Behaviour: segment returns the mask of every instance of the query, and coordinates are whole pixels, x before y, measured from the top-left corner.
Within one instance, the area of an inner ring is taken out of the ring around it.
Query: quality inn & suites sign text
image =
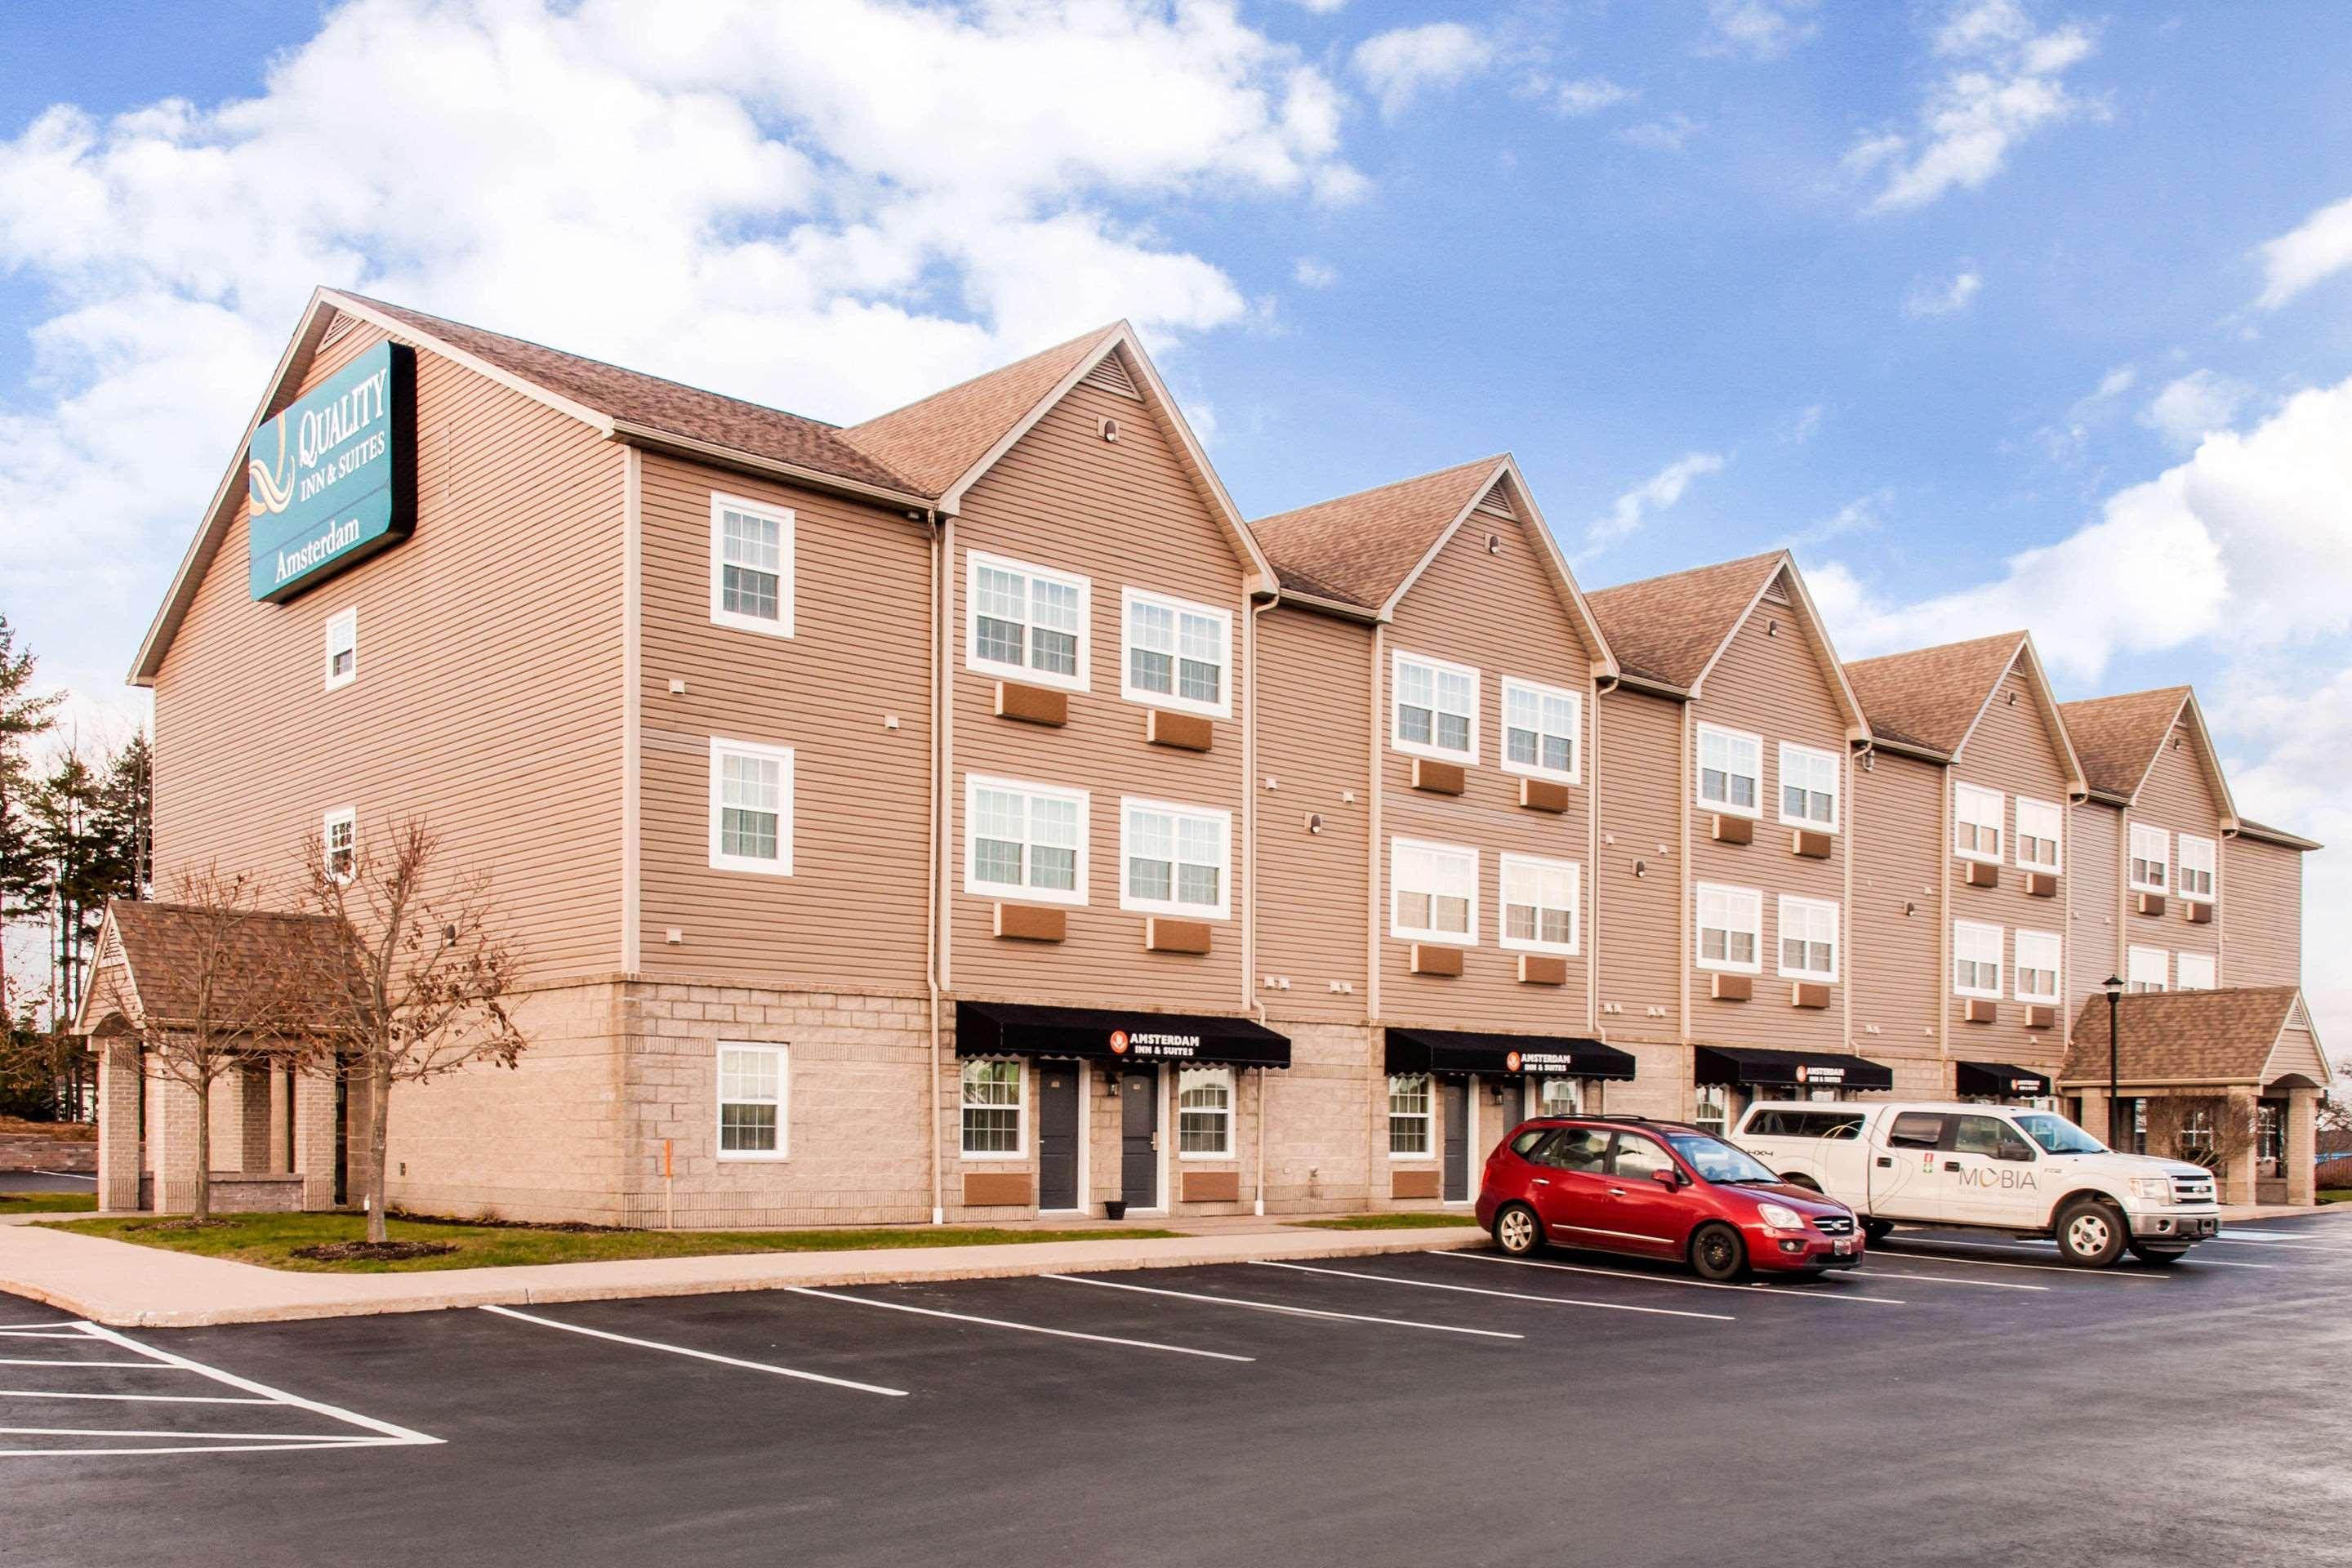
[[[414,465],[415,351],[388,342],[379,344],[257,429],[248,448],[249,582],[254,600],[282,601],[408,535],[414,527]]]

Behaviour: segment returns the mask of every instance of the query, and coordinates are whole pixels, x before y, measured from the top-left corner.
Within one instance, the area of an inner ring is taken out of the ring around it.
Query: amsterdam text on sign
[[[379,344],[256,430],[248,449],[250,591],[255,600],[281,601],[409,534],[414,525],[414,466],[415,351],[387,342]]]
[[[1199,1035],[1114,1030],[1109,1037],[1109,1047],[1114,1055],[1122,1056],[1130,1054],[1139,1058],[1192,1058],[1199,1054],[1202,1043]]]

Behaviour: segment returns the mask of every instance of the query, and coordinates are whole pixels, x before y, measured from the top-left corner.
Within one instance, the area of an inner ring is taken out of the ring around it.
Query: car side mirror
[[[1671,1166],[1655,1169],[1653,1173],[1654,1180],[1670,1188],[1678,1189],[1682,1183],[1679,1172]]]

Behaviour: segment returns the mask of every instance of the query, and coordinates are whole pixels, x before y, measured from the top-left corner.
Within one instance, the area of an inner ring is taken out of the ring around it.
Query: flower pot
[[[1108,1219],[1116,1221],[1124,1219],[1127,1205],[1123,1200],[1108,1200],[1105,1205],[1105,1215]]]

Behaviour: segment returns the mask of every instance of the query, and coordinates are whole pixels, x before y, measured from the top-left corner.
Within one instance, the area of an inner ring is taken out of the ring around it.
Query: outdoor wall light
[[[1646,874],[1646,862],[1638,858],[1633,865],[1633,874],[1636,879],[1643,878]]]

